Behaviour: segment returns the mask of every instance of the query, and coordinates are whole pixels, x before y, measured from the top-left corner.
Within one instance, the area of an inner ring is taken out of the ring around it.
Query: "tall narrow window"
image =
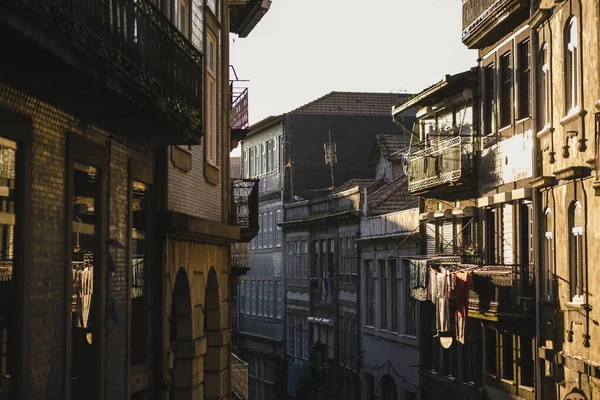
[[[504,332],[502,335],[502,378],[508,380],[514,380],[514,341],[513,343],[514,338],[513,334],[509,332]]]
[[[294,269],[294,260],[295,262],[294,253],[294,242],[292,241],[286,241],[287,243],[287,255],[288,253],[287,262],[287,277],[291,279],[292,278],[294,277],[293,273]]]
[[[255,156],[254,149],[255,148],[251,147],[248,150],[248,177],[253,179],[256,175],[255,164],[254,166],[255,160]]]
[[[509,126],[511,124],[512,92],[512,79],[511,58],[510,51],[500,57],[500,78],[501,82],[500,105],[500,123],[501,127]]]
[[[579,60],[578,31],[577,19],[573,16],[569,22],[565,31],[565,93],[566,109],[567,113],[576,112],[579,107],[579,75],[580,71]]]
[[[534,364],[533,339],[530,337],[520,337],[520,354],[521,376],[521,385],[530,387],[534,387]]]
[[[405,280],[404,293],[403,299],[406,308],[405,319],[405,323],[404,334],[411,336],[417,336],[417,300],[413,299],[410,295],[409,284],[409,280]],[[404,269],[406,275],[408,272],[408,263],[406,263]]]
[[[268,140],[266,145],[267,147],[266,167],[266,172],[269,173],[271,172],[273,168],[272,155],[272,141],[270,140]]]
[[[301,242],[299,241],[295,241],[294,244],[295,253],[294,254],[294,270],[295,274],[294,275],[297,280],[301,277]]]
[[[274,222],[273,217],[273,212],[271,211],[269,211],[268,216],[268,228],[269,232],[268,233],[269,239],[268,244],[269,242],[269,247],[273,247],[274,241],[274,237],[273,226]]]
[[[484,68],[484,82],[485,86],[484,107],[483,114],[484,112],[484,134],[488,135],[493,133],[493,123],[494,119],[493,117],[494,103],[495,93],[494,88],[495,76],[495,72],[494,63]]]
[[[257,295],[257,283],[256,281],[252,281],[252,290],[251,303],[252,315],[256,315]]]
[[[245,311],[245,283],[244,281],[240,281],[239,286],[239,302],[238,307],[239,313],[244,313]]]
[[[309,250],[308,248],[309,244],[308,240],[304,240],[303,242],[302,240],[302,244],[303,256],[302,254],[303,260],[303,278],[307,279],[309,276],[308,266],[309,258]]]
[[[268,286],[268,292],[269,297],[268,308],[268,315],[269,317],[273,317],[274,313],[274,288],[273,281],[269,281]]]
[[[390,283],[390,291],[391,325],[391,331],[398,332],[398,288],[397,273],[396,260],[392,259],[387,260],[388,264],[389,277]]]
[[[131,263],[132,269],[131,292],[131,328],[130,332],[131,340],[131,365],[137,365],[146,361],[147,347],[146,349],[147,323],[149,316],[148,298],[146,293],[147,258],[148,249],[146,231],[148,224],[149,212],[148,208],[149,204],[149,185],[139,182],[134,181],[131,186],[132,233],[131,253],[132,257]]]
[[[539,124],[538,129],[542,129],[549,126],[549,92],[550,94],[549,85],[549,76],[550,66],[548,56],[548,46],[545,42],[541,47],[538,59],[538,97],[537,101],[538,105],[538,116]]]
[[[519,79],[519,118],[525,118],[530,116],[530,43],[528,39],[518,44],[518,57]]]
[[[16,165],[17,143],[0,137],[0,154],[2,161],[0,169],[0,215],[2,216],[0,224],[0,281],[0,399],[4,393],[7,399],[12,398],[10,394],[11,376],[15,376],[15,365],[17,353],[17,346],[20,341],[15,330],[17,317],[19,311],[16,300],[19,292],[15,280],[15,275],[19,276],[16,268],[20,267],[14,253],[15,245],[15,223],[19,220],[15,214],[15,208],[29,199],[14,198],[21,192],[15,184],[17,177]],[[18,226],[17,230],[22,227]]]
[[[303,347],[303,351],[302,358],[306,360],[308,360],[309,351],[308,342],[308,331],[309,327],[307,318],[303,316],[302,323],[302,333]]]
[[[176,25],[180,32],[182,32],[185,36],[189,36],[189,9],[187,0],[179,0],[176,2],[175,15],[175,19]]]
[[[251,293],[251,282],[245,280],[246,303],[245,312],[247,314],[251,314],[251,306],[252,302]]]
[[[294,339],[294,315],[290,314],[286,314],[287,322],[287,354],[291,356],[293,356]]]
[[[206,69],[207,73],[206,80],[206,133],[205,152],[207,161],[212,165],[217,165],[217,43],[216,38],[211,32],[207,31],[206,62]]]
[[[576,202],[571,209],[571,235],[570,248],[571,290],[573,302],[584,303],[585,279],[585,264],[584,241],[584,223],[583,208],[580,202]]]
[[[277,248],[281,246],[282,238],[282,228],[278,225],[282,222],[281,219],[281,210],[277,208],[276,213],[276,240],[275,244]]]
[[[497,374],[497,331],[493,329],[485,329],[485,351],[484,358],[485,356],[486,373],[496,376]]]
[[[388,277],[386,269],[386,264],[385,260],[378,260],[379,273],[380,293],[380,300],[379,298],[380,306],[380,329],[387,329],[388,325],[387,310],[388,310],[387,293]]]
[[[258,315],[261,316],[263,315],[263,283],[264,282],[260,281],[258,283]]]
[[[375,303],[374,288],[373,265],[373,260],[364,260],[365,278],[365,289],[366,325],[373,326],[375,325]]]
[[[276,316],[279,320],[282,316],[282,295],[283,297],[282,290],[282,285],[281,281],[277,281],[276,283],[277,291],[277,305],[276,312],[277,314]]]

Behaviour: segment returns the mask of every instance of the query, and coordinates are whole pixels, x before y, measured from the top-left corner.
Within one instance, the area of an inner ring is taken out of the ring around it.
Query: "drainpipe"
[[[542,365],[538,354],[538,350],[541,345],[541,329],[540,325],[541,321],[540,294],[540,267],[542,262],[540,236],[541,231],[540,226],[541,220],[541,195],[539,189],[534,188],[532,194],[533,258],[533,263],[535,270],[535,303],[534,307],[535,313],[535,349],[534,356],[535,378],[534,387],[536,400],[542,400],[542,376],[541,369]],[[537,55],[537,38],[534,31],[530,29],[531,59],[530,65],[531,65],[532,76],[531,83],[532,92],[531,102],[532,106],[531,111],[532,131],[537,132],[536,128],[537,92],[535,83],[537,80],[537,70],[536,66],[538,62]],[[540,175],[539,157],[540,147],[539,140],[533,132],[532,174],[534,179]],[[537,0],[530,0],[530,18],[536,11],[536,6]]]

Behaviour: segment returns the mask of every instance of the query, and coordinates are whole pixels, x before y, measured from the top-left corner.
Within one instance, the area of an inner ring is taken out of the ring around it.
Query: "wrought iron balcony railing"
[[[511,264],[513,265],[493,265],[485,266],[473,273],[472,289],[470,293],[469,305],[471,309],[478,311],[497,313],[525,313],[530,312],[533,300],[535,296],[535,272],[532,265]]]
[[[259,229],[258,214],[258,191],[259,179],[232,179],[232,208],[231,212],[232,220],[232,225],[240,227],[242,231],[242,242],[248,242],[257,234]]]
[[[409,192],[413,193],[421,192],[433,187],[458,181],[462,178],[471,177],[474,172],[474,139],[470,136],[459,136],[445,137],[430,139],[412,149],[409,155],[409,165],[408,170]]]
[[[110,66],[113,72],[129,83],[133,82],[155,103],[173,118],[187,118],[195,131],[201,130],[200,113],[202,102],[202,55],[182,33],[148,0],[10,0],[15,4],[44,20],[52,30],[63,33],[68,39],[80,45],[86,51],[86,55],[91,61],[95,59]]]
[[[464,0],[462,8],[462,38],[465,43],[469,42],[469,37],[473,35],[476,31],[490,32],[502,22],[507,21],[507,16],[522,14],[528,6],[529,0]]]
[[[236,85],[236,81],[232,81],[230,84],[231,98],[231,108],[230,115],[231,129],[249,129],[248,99],[248,88]]]

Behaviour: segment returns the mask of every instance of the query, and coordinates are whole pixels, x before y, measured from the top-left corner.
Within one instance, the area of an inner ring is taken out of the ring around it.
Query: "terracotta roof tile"
[[[369,214],[375,215],[379,215],[403,210],[404,209],[415,207],[417,204],[417,197],[413,196],[408,193],[408,184],[406,176],[403,175],[380,188],[368,196],[367,201],[369,210]]]
[[[388,93],[350,92],[338,92],[334,91],[302,106],[290,112],[290,114],[309,114],[332,115],[382,116],[391,116],[392,107],[397,104],[406,101],[411,96],[410,94]]]

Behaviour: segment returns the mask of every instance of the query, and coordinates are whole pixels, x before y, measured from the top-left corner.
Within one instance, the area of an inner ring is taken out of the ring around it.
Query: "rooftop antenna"
[[[334,164],[337,163],[336,144],[332,142],[331,137],[331,130],[329,130],[329,142],[324,144],[325,163],[330,165],[331,177],[331,190],[335,189],[334,178]]]

